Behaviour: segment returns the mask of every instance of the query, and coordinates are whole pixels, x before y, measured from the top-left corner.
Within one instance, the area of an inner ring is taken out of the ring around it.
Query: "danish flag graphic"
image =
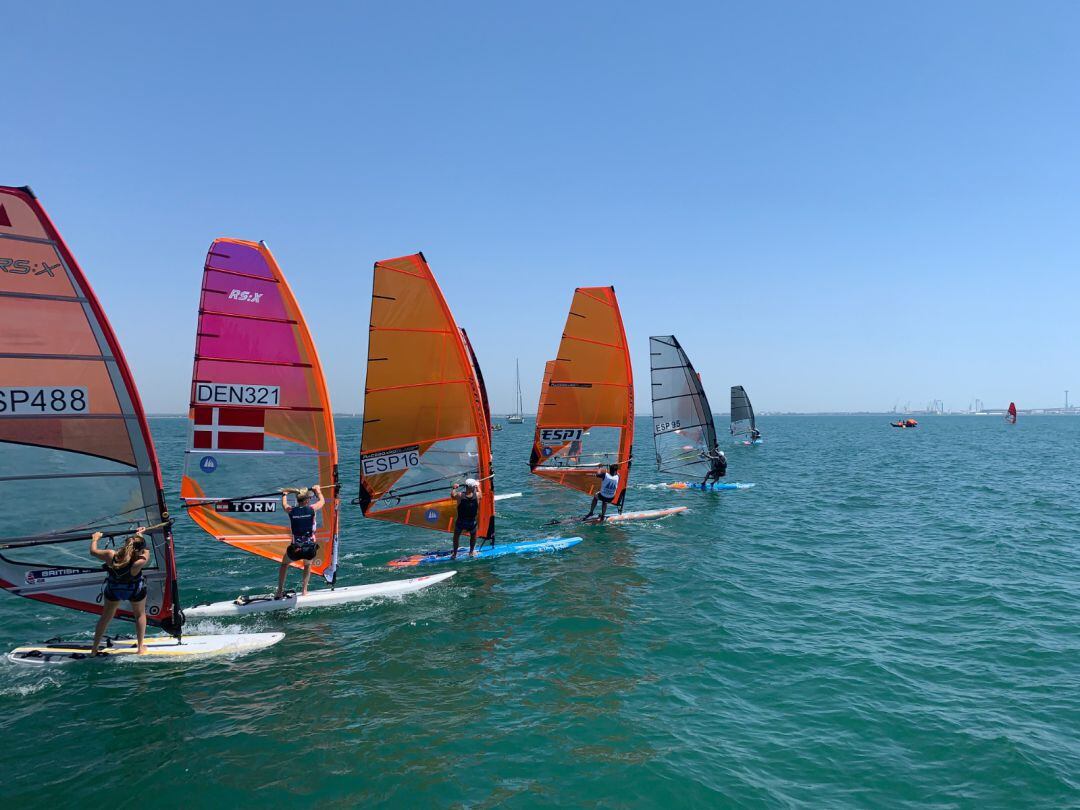
[[[264,409],[246,408],[222,408],[197,405],[194,409],[193,428],[194,426],[193,448],[203,450],[227,450],[260,451],[264,449],[264,431],[265,413]]]

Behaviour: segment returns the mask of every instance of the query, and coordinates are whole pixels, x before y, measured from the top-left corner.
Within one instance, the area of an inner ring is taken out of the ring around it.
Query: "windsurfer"
[[[760,431],[755,428],[752,428],[750,434],[750,441],[752,442],[760,440],[761,435]]]
[[[457,510],[453,538],[453,551],[450,559],[457,559],[460,537],[463,532],[468,532],[470,537],[470,556],[475,556],[476,552],[475,547],[477,535],[477,519],[479,507],[479,482],[474,479],[470,478],[465,481],[464,488],[457,484],[452,485],[450,496],[457,506]]]
[[[710,463],[710,468],[702,482],[702,487],[707,486],[711,478],[718,483],[722,477],[726,476],[727,468],[728,465],[725,453],[716,446],[707,456]]]
[[[317,513],[323,509],[325,501],[319,486],[315,485],[310,489],[284,490],[282,494],[282,505],[289,518],[291,527],[292,541],[283,554],[279,569],[278,586],[274,599],[283,599],[286,576],[291,563],[300,560],[304,561],[303,568],[302,595],[307,595],[312,563],[318,550],[315,534],[317,523]],[[288,497],[290,492],[296,492],[296,506],[290,507]],[[312,491],[317,496],[317,500],[311,504]]]
[[[597,473],[597,477],[602,479],[601,488],[593,498],[589,513],[581,520],[590,520],[599,500],[601,506],[601,512],[599,520],[602,524],[606,518],[606,510],[608,505],[612,503],[618,490],[620,478],[618,471],[618,465],[612,464],[606,471],[602,470]]]
[[[128,538],[119,550],[98,548],[98,543],[104,535],[101,531],[92,534],[90,554],[103,561],[107,576],[103,591],[103,609],[95,630],[91,651],[91,655],[97,655],[101,640],[122,601],[128,601],[135,618],[138,655],[146,653],[145,634],[147,620],[145,610],[147,590],[142,570],[151,557],[146,545],[145,527],[139,527],[134,535]]]

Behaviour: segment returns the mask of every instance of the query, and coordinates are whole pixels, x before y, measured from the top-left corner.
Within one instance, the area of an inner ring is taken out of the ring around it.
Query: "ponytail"
[[[120,550],[115,553],[108,566],[116,570],[122,569],[131,565],[139,554],[145,549],[145,540],[137,534],[128,538]]]

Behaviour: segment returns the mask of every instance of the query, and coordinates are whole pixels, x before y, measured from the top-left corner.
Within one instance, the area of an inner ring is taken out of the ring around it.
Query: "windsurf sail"
[[[376,262],[374,271],[361,454],[360,504],[366,517],[452,533],[456,515],[456,504],[450,497],[451,487],[473,477],[480,483],[478,536],[494,538],[494,486],[491,459],[491,427],[479,366],[463,332],[459,329],[422,253]]]
[[[756,428],[754,412],[750,400],[743,386],[731,386],[730,415],[730,431],[732,435],[751,434]]]
[[[1011,424],[1015,424],[1017,421],[1017,410],[1016,406],[1014,402],[1010,402],[1007,412],[1005,416],[1005,421]]]
[[[143,570],[147,583],[146,612],[150,623],[178,636],[182,625],[172,538],[158,464],[145,415],[134,382],[115,335],[84,274],[35,196],[28,188],[0,187],[0,380],[0,498],[11,507],[0,513],[0,586],[16,595],[100,615],[105,574],[100,561],[88,554],[91,533],[104,532],[104,547],[121,542],[139,526],[149,527],[151,560]],[[117,615],[132,619],[125,602]]]
[[[620,480],[614,501],[621,509],[627,485],[632,457],[634,407],[632,370],[623,323],[613,287],[576,288],[556,359],[547,364],[540,399],[530,467],[534,474],[593,496],[600,488],[599,470],[610,465],[619,466]]]
[[[718,447],[713,416],[699,376],[674,335],[650,337],[650,354],[652,393],[653,431],[658,470],[698,478],[705,476],[711,469],[710,454]]]
[[[311,570],[333,583],[336,570],[338,527],[337,450],[331,406],[315,345],[293,293],[268,247],[263,243],[219,238],[211,244],[204,265],[189,413],[190,429],[181,490],[190,517],[209,535],[236,548],[278,561],[291,541],[288,516],[282,507],[281,489],[320,485],[327,504],[318,515],[315,535],[318,549]]]

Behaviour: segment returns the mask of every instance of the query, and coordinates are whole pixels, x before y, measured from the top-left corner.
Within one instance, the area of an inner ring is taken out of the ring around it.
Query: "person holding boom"
[[[289,518],[292,540],[282,556],[275,599],[283,598],[288,569],[292,562],[303,560],[302,595],[307,596],[312,562],[316,556],[318,548],[315,535],[317,526],[317,513],[323,509],[325,502],[319,484],[309,488],[303,488],[296,490],[288,489],[282,490],[282,505]],[[295,492],[297,505],[290,507],[288,495]],[[311,504],[311,492],[317,496],[317,500]]]
[[[145,537],[146,527],[139,527],[133,536],[127,538],[123,546],[118,550],[98,548],[98,544],[104,535],[99,531],[93,533],[90,548],[91,555],[103,561],[107,576],[103,589],[103,609],[95,630],[91,651],[92,656],[99,655],[99,647],[104,633],[123,601],[129,602],[136,626],[137,654],[146,654],[145,635],[147,621],[145,606],[147,595],[146,581],[141,571],[151,558]]]

